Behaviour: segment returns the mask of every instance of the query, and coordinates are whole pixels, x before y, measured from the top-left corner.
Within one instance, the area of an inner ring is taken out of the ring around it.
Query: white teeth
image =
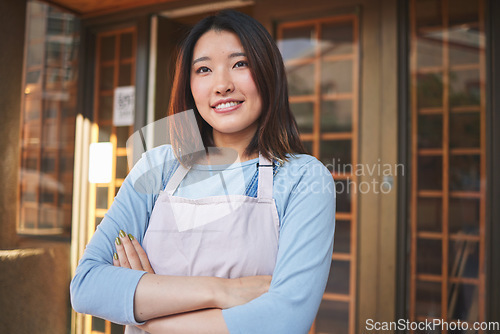
[[[216,107],[215,105],[215,109],[221,109],[230,107],[238,105],[241,102],[226,102],[228,103],[224,103],[218,104]]]

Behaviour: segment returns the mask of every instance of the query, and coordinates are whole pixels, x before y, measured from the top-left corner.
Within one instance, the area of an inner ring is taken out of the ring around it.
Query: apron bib
[[[180,276],[212,276],[224,278],[234,278],[257,275],[272,275],[276,262],[279,232],[279,219],[273,195],[273,170],[271,162],[259,154],[258,194],[256,198],[242,195],[230,195],[216,196],[198,199],[189,199],[172,195],[190,170],[180,165],[168,183],[164,191],[160,193],[155,204],[143,242],[143,247],[156,274]],[[126,334],[145,333],[134,326],[127,326]]]

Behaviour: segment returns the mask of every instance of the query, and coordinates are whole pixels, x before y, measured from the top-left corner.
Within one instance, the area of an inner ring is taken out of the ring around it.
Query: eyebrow
[[[246,57],[246,54],[243,52],[234,52],[236,53],[232,53],[227,57],[229,58],[233,58],[243,56],[241,57]],[[211,58],[207,56],[203,56],[203,57],[198,58],[193,61],[192,64],[193,65],[197,63],[198,62],[209,60],[211,59]]]

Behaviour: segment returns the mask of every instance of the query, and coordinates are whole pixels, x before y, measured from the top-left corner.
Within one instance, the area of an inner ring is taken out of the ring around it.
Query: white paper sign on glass
[[[135,86],[124,86],[115,88],[114,94],[113,113],[113,126],[130,126],[134,124],[135,108]]]

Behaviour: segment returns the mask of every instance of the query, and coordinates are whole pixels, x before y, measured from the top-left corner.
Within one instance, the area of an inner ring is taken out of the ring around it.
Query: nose
[[[234,83],[228,70],[219,70],[217,74],[215,76],[215,84],[214,86],[216,94],[220,95],[224,95],[233,91],[234,91]]]

